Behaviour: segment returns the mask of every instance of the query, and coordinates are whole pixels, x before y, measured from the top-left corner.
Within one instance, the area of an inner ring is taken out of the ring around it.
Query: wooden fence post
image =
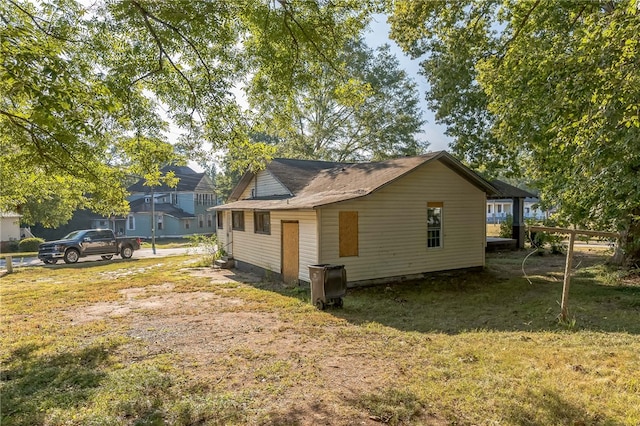
[[[620,234],[611,232],[595,231],[575,229],[559,228],[540,226],[531,226],[528,231],[537,232],[546,232],[570,235],[569,245],[566,260],[561,307],[561,312],[560,316],[563,322],[567,320],[568,312],[568,302],[570,282],[575,235],[577,234],[591,236],[600,237],[615,238],[620,239]]]
[[[568,316],[568,303],[569,293],[571,274],[573,254],[574,244],[576,232],[571,232],[570,237],[568,251],[566,257],[565,273],[564,276],[562,297],[561,304],[561,317],[562,321],[566,321]]]
[[[5,259],[7,273],[13,273],[12,256],[6,256]]]

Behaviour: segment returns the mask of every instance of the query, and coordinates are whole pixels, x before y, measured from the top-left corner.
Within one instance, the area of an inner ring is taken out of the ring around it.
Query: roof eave
[[[484,191],[488,196],[496,195],[500,193],[498,189],[494,187],[491,183],[486,180],[469,168],[463,164],[456,158],[445,151],[441,151],[440,153],[429,161],[438,159],[447,165],[463,177]]]

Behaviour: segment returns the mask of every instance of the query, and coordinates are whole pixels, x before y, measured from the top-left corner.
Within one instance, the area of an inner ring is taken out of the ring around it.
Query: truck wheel
[[[72,249],[67,250],[64,255],[64,259],[65,263],[69,264],[76,263],[80,257],[79,252],[77,249]]]
[[[132,257],[133,253],[133,248],[130,246],[128,245],[121,248],[121,257],[124,259],[128,259]]]
[[[43,259],[42,261],[46,264],[55,264],[57,263],[57,259]]]
[[[111,260],[113,256],[114,255],[103,255],[100,257],[104,260]]]

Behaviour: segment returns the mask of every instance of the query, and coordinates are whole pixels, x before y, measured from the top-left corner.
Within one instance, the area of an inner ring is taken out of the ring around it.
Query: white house
[[[349,283],[417,278],[428,272],[484,266],[486,237],[486,196],[497,192],[492,185],[445,151],[370,163],[343,163],[275,158],[263,171],[245,174],[232,192],[229,203],[211,208],[218,211],[217,232],[220,245],[233,257],[238,268],[274,274],[288,283],[309,280],[308,266],[319,264],[344,264]]]
[[[19,241],[21,238],[20,221],[21,215],[17,213],[9,212],[0,212],[0,246],[4,252],[6,250],[5,246],[14,241]]]
[[[513,199],[500,198],[498,199],[487,199],[487,223],[494,224],[504,222],[507,218],[508,215],[513,215]],[[535,197],[524,197],[523,214],[524,219],[528,219],[543,220],[549,218],[549,212],[540,208],[539,205],[539,198]]]

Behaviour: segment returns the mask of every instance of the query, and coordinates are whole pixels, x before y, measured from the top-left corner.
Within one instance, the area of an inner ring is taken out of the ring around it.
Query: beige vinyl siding
[[[440,162],[428,163],[376,192],[366,197],[322,208],[321,219],[322,236],[319,263],[344,264],[348,281],[357,281],[484,265],[485,233],[485,193]],[[357,257],[339,257],[339,211],[358,211],[359,252]],[[427,230],[427,202],[443,202],[443,246],[438,248],[427,248],[426,238]]]
[[[253,212],[245,210],[245,231],[233,231],[233,254],[235,259],[281,274],[281,221],[297,221],[299,225],[299,279],[309,281],[308,265],[317,263],[318,256],[317,251],[317,237],[316,214],[315,210],[293,211],[270,211],[270,218],[271,234],[254,234],[254,227]]]
[[[288,195],[291,193],[268,171],[265,170],[258,172],[257,176],[253,178],[239,199],[247,199],[252,198],[252,190],[255,190],[253,195],[256,197],[262,197],[276,195]]]

